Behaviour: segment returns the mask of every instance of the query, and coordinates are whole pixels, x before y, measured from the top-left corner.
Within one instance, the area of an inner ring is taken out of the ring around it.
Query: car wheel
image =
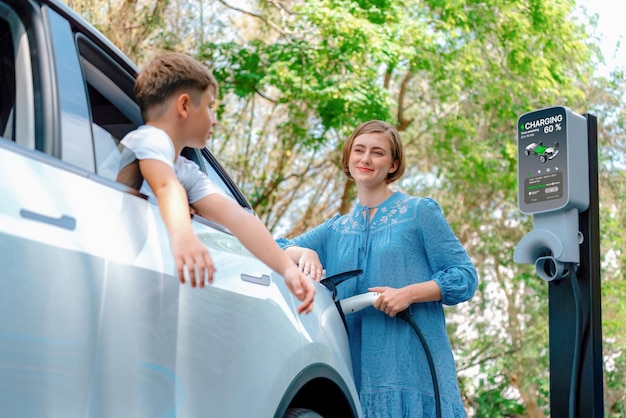
[[[542,155],[539,158],[542,163],[545,163],[547,160],[546,156]]]
[[[302,408],[290,408],[285,412],[284,418],[323,418],[321,415],[314,411],[308,409]]]

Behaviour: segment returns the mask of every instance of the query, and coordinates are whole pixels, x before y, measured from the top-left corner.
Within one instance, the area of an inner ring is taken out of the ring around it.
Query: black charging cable
[[[573,268],[570,272],[573,292],[574,296],[576,316],[575,325],[575,340],[570,381],[569,410],[569,418],[576,418],[576,409],[578,402],[578,389],[580,366],[582,338],[581,340],[582,313],[580,289],[577,276]]]
[[[568,415],[569,418],[576,418],[576,410],[578,403],[578,391],[580,375],[580,368],[582,345],[581,329],[583,325],[582,322],[582,312],[580,288],[577,273],[577,267],[572,263],[566,263],[562,274],[558,279],[568,279],[571,281],[574,299],[575,309],[575,337],[570,379]],[[544,268],[547,275],[553,276],[556,271],[556,266],[553,264],[546,264]]]
[[[438,382],[433,359],[431,353],[424,337],[421,331],[414,320],[408,308],[395,315],[404,321],[408,322],[415,332],[421,343],[425,352],[431,373],[434,390],[436,405],[436,414],[437,418],[441,418],[441,403]]]

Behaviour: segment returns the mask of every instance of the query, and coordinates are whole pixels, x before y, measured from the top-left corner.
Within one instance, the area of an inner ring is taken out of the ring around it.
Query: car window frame
[[[143,123],[139,108],[134,99],[134,81],[138,69],[134,68],[135,74],[131,75],[127,68],[123,67],[105,50],[92,39],[79,31],[75,36],[80,62],[83,69],[85,89],[89,85],[101,94],[133,123],[132,130]],[[206,147],[202,149],[185,149],[186,153],[213,182],[224,191],[226,195],[232,199],[247,211],[254,214],[254,212],[246,198],[233,181],[216,157]],[[91,103],[89,103],[90,117],[93,125],[94,118]],[[95,154],[96,166],[98,162],[98,156]],[[97,140],[93,134],[92,141]],[[131,131],[130,125],[126,131]],[[123,137],[116,137],[118,141]],[[98,148],[94,142],[94,149]]]
[[[10,140],[30,149],[36,149],[36,128],[33,77],[33,61],[31,57],[31,45],[34,41],[29,37],[29,30],[32,25],[22,17],[25,13],[32,20],[37,20],[32,17],[33,11],[29,9],[29,13],[16,10],[9,4],[1,2],[0,7],[0,17],[8,23],[11,33],[13,44],[15,93],[10,125]]]

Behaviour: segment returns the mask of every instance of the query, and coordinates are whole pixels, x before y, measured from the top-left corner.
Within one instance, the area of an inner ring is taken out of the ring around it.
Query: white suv
[[[209,249],[218,269],[213,285],[200,290],[178,284],[167,235],[155,201],[136,191],[135,182],[117,177],[121,161],[120,137],[143,122],[132,95],[136,67],[91,26],[57,0],[0,0],[0,412],[5,417],[201,417],[216,418],[257,417],[361,417],[361,411],[352,375],[346,331],[331,292],[318,284],[313,314],[297,315],[297,302],[279,277],[254,257],[224,228],[195,216],[193,228]],[[249,210],[249,204],[208,149],[185,151],[234,200]]]

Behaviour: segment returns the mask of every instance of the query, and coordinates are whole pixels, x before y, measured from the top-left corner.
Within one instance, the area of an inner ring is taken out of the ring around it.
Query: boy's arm
[[[178,275],[181,283],[185,283],[184,271],[187,269],[192,287],[197,285],[204,287],[205,277],[212,284],[215,269],[208,250],[195,234],[192,227],[187,196],[173,169],[162,161],[145,159],[139,162],[141,173],[154,193],[157,199],[161,215],[167,228]]]
[[[192,205],[195,211],[200,215],[218,223],[229,229],[242,243],[249,251],[272,269],[283,276],[289,289],[302,303],[298,309],[298,313],[304,312],[309,313],[313,308],[315,290],[312,280],[300,271],[296,265],[277,244],[267,229],[260,220],[229,199],[215,192],[199,200]]]

